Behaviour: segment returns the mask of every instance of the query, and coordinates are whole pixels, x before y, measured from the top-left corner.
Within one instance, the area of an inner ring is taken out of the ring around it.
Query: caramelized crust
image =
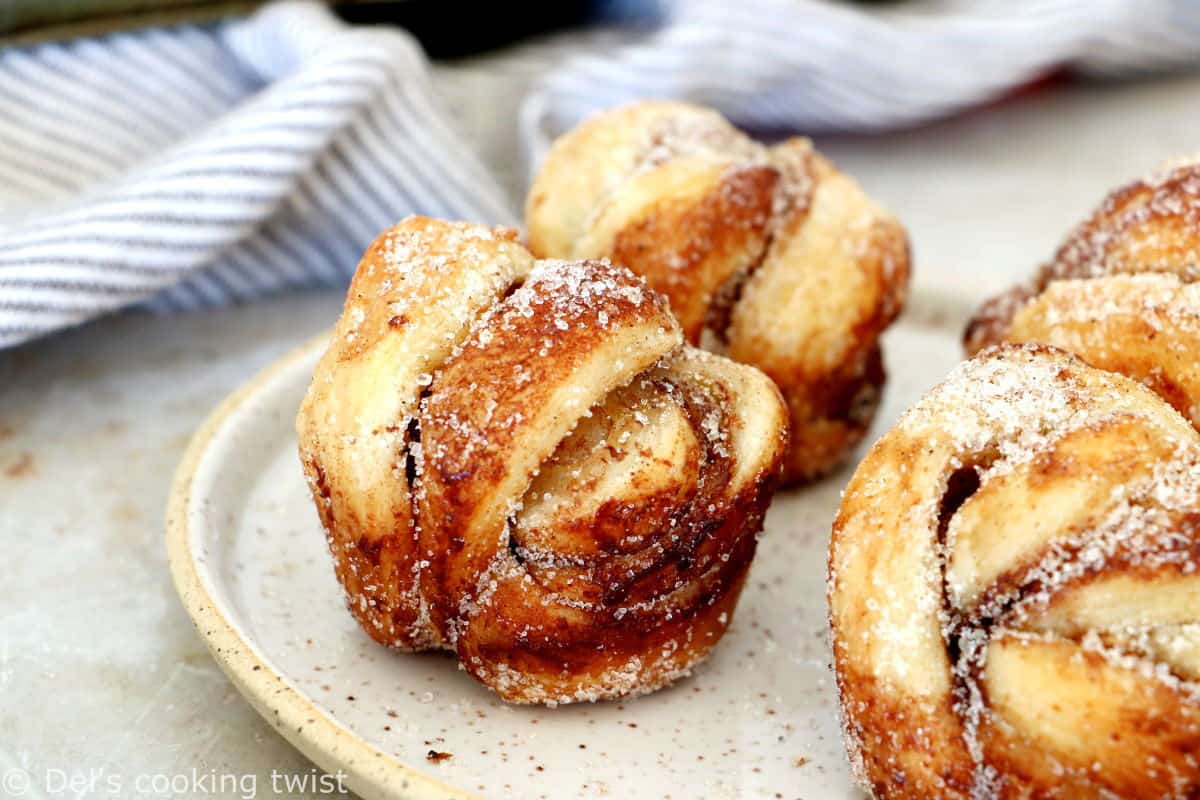
[[[811,480],[839,464],[860,440],[873,417],[885,377],[878,338],[904,306],[909,273],[908,240],[902,227],[801,138],[766,147],[744,136],[715,112],[677,102],[641,102],[598,115],[556,141],[531,189],[526,211],[531,251],[544,258],[609,258],[645,277],[649,285],[666,296],[687,340],[761,369],[777,383],[789,407],[792,437],[784,472],[785,482]]]
[[[968,354],[1000,341],[1045,343],[1066,349],[1095,366],[1129,375],[1149,386],[1195,423],[1200,417],[1187,400],[1200,386],[1199,362],[1191,355],[1200,339],[1200,308],[1195,283],[1200,274],[1200,164],[1181,163],[1113,192],[1090,217],[1078,226],[1032,280],[984,303],[964,333]]]
[[[510,702],[555,704],[649,692],[681,676],[715,646],[732,616],[786,449],[786,413],[775,386],[758,371],[687,347],[665,301],[631,273],[599,261],[536,262],[509,230],[411,217],[378,237],[360,263],[328,352],[319,364],[297,420],[301,458],[351,610],[368,634],[388,647],[453,650],[466,670]]]
[[[878,798],[1188,798],[1200,795],[1200,661],[1200,434],[1174,410],[1138,382],[1088,365],[1061,350],[1038,345],[1000,345],[964,364],[909,411],[869,452],[846,489],[830,544],[829,598],[836,673],[848,748],[862,784]]]

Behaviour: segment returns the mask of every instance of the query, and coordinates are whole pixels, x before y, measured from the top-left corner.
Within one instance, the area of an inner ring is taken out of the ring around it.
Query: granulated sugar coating
[[[602,261],[535,261],[511,230],[413,217],[382,233],[360,263],[329,351],[319,365],[297,421],[302,461],[353,616],[377,642],[404,650],[450,649],[466,671],[508,701],[551,705],[647,693],[687,673],[721,638],[737,601],[786,446],[786,413],[776,390],[762,373],[686,347],[665,300],[631,272]]]
[[[611,259],[644,277],[652,288],[666,296],[688,342],[762,369],[780,388],[789,407],[792,437],[783,479],[790,483],[813,479],[837,465],[860,440],[875,413],[884,377],[878,339],[904,306],[909,270],[907,238],[900,225],[803,139],[795,138],[770,147],[745,136],[715,111],[679,102],[640,102],[597,115],[559,139],[551,149],[531,189],[526,215],[531,250],[542,257]]]
[[[1026,340],[1012,327],[1019,312],[1058,282],[1070,282],[1072,289],[1060,289],[1065,307],[1123,275],[1162,272],[1188,284],[1200,278],[1200,165],[1193,157],[1166,164],[1153,175],[1112,192],[1090,216],[1070,233],[1051,259],[1031,280],[982,304],[965,333],[965,342],[969,354],[1000,341]],[[1029,309],[1025,317],[1039,313],[1036,309]]]
[[[1060,350],[1037,345],[1007,345],[985,351],[959,368],[915,406],[871,450],[845,491],[830,547],[829,597],[836,669],[848,745],[861,782],[881,798],[1052,796],[1190,797],[1200,790],[1200,626],[1200,574],[1200,436],[1178,413],[1138,382],[1090,366]]]
[[[968,353],[998,342],[1049,344],[1073,354],[1089,365],[1139,381],[1184,419],[1138,402],[1146,416],[1114,417],[1092,431],[1073,433],[1051,427],[1070,456],[1069,478],[1045,477],[1047,466],[1029,470],[1052,487],[1068,479],[1070,488],[1051,493],[1040,483],[1026,497],[1048,496],[1046,503],[1012,513],[996,505],[990,513],[1011,515],[1034,531],[1011,536],[1019,544],[973,553],[973,558],[1001,557],[1006,565],[974,578],[981,595],[973,612],[993,626],[1007,626],[1010,646],[988,648],[988,664],[969,667],[972,676],[997,674],[1014,680],[1034,665],[1057,682],[1059,697],[1049,711],[1002,688],[984,685],[989,704],[1017,727],[1095,730],[1072,757],[1041,755],[1038,769],[1091,769],[1091,778],[1074,777],[1082,793],[1102,790],[1129,797],[1190,797],[1196,790],[1196,681],[1200,674],[1200,648],[1194,612],[1197,509],[1196,425],[1200,423],[1200,284],[1200,167],[1194,157],[1169,162],[1151,176],[1114,191],[1071,234],[1033,279],[983,304],[964,336]],[[993,748],[993,773],[1005,773],[1001,757],[1027,759],[1013,744]],[[944,546],[962,547],[962,526],[951,520]],[[1040,745],[1053,753],[1058,744],[1044,734],[1021,747]],[[1092,697],[1068,682],[1087,678],[1093,682]],[[955,598],[953,577],[970,569],[947,569],[949,597]],[[1017,521],[995,526],[997,530],[1019,530]],[[1122,722],[1098,721],[1105,713],[1119,715]],[[1096,401],[1085,396],[1082,407],[1091,411]],[[1049,665],[1068,654],[1069,666]],[[998,735],[967,728],[971,736]],[[1098,744],[1106,734],[1113,744]]]

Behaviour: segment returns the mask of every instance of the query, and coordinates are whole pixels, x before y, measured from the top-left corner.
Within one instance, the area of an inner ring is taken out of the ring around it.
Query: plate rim
[[[166,516],[166,552],[174,587],[189,618],[219,667],[255,711],[304,756],[330,774],[340,770],[346,777],[346,786],[366,800],[487,800],[482,795],[456,787],[424,772],[371,745],[333,719],[260,656],[253,645],[222,612],[202,581],[192,544],[188,515],[196,472],[228,419],[276,378],[327,345],[332,329],[310,338],[273,360],[225,397],[207,417],[191,437],[173,477],[168,498]],[[958,285],[932,287],[927,284],[912,286],[905,310],[899,321],[922,327],[942,327],[926,317],[929,309],[971,310],[978,303]]]
[[[222,400],[191,437],[170,485],[165,522],[167,560],[175,590],[194,627],[219,667],[254,710],[299,752],[328,773],[342,772],[347,789],[368,800],[485,800],[481,796],[455,787],[398,760],[395,756],[374,747],[335,721],[265,660],[223,612],[204,584],[192,544],[189,514],[197,471],[229,419],[268,384],[328,343],[329,331],[304,342],[267,365]]]

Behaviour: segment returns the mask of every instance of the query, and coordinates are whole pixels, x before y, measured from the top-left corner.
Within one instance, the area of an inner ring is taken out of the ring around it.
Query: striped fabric
[[[244,23],[217,28],[184,28],[6,50],[0,59],[0,345],[14,344],[130,304],[149,300],[157,309],[182,309],[253,298],[287,288],[343,281],[374,234],[412,210],[444,216],[513,222],[514,216],[506,196],[450,126],[435,97],[420,50],[401,32],[346,29],[316,5],[277,5]]]
[[[12,345],[129,305],[174,310],[247,300],[289,288],[344,282],[373,234],[410,212],[494,222],[514,222],[513,204],[443,108],[423,57],[411,39],[399,31],[348,29],[318,5],[290,2],[272,5],[245,21],[125,34],[0,51],[0,346]],[[747,127],[800,130],[873,129],[908,124],[979,103],[1061,65],[1106,75],[1200,62],[1200,4],[1186,0],[1048,0],[916,3],[873,14],[810,0],[678,0],[656,7],[662,28],[629,35],[630,45],[615,46],[611,35],[572,36],[500,57],[508,69],[496,70],[496,58],[456,68],[460,80],[474,69],[521,87],[520,132],[531,165],[553,136],[595,110],[641,96],[680,96],[716,106]],[[470,112],[494,128],[503,103]],[[635,0],[620,0],[626,20]]]
[[[565,63],[533,89],[522,111],[521,130],[534,164],[553,136],[597,110],[641,97],[678,97],[718,107],[744,127],[816,133],[843,130],[872,131],[914,124],[984,102],[1063,66],[1098,75],[1120,75],[1200,64],[1200,1],[1180,0],[967,0],[898,4],[872,14],[848,6],[810,0],[677,0],[664,6],[669,23],[643,42],[614,53],[584,54]]]

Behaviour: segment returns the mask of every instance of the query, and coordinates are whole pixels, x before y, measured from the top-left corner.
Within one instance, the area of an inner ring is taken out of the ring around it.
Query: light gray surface
[[[213,664],[174,597],[163,553],[162,522],[168,484],[191,431],[224,395],[272,359],[333,322],[341,298],[327,293],[289,297],[251,307],[181,317],[124,316],[0,354],[0,533],[6,564],[0,584],[0,779],[19,766],[40,786],[48,769],[79,775],[103,768],[96,791],[44,792],[49,797],[102,797],[107,776],[123,780],[120,796],[132,796],[137,775],[258,774],[257,797],[271,797],[270,770],[304,774],[310,767],[244,703]],[[980,297],[1026,274],[1106,191],[1173,156],[1194,151],[1200,123],[1200,78],[1190,77],[1111,87],[1089,86],[1047,89],[955,121],[890,136],[822,140],[820,146],[902,218],[913,234],[917,283],[931,287],[950,281]],[[458,74],[453,81],[454,103],[470,127],[472,116],[493,119],[491,76]],[[506,163],[512,185],[511,148],[498,137],[488,147],[489,158]],[[176,796],[238,797],[201,787]]]

